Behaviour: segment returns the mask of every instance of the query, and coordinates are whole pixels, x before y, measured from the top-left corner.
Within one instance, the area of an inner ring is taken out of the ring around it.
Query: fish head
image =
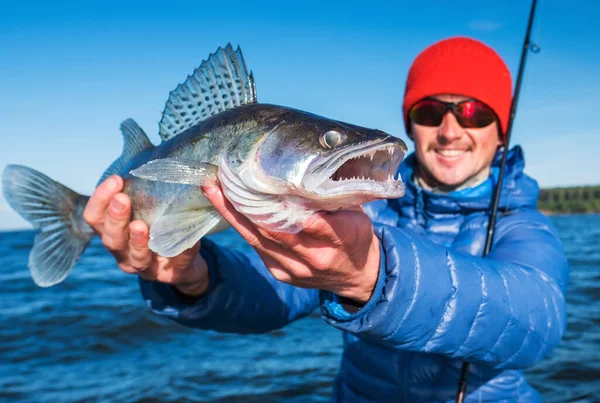
[[[304,199],[316,209],[331,210],[362,204],[377,199],[397,198],[404,195],[404,184],[398,176],[399,166],[407,151],[406,144],[401,140],[379,130],[369,129],[298,111],[291,119],[283,119],[262,139],[256,158],[261,175],[267,180],[285,187],[287,192]]]

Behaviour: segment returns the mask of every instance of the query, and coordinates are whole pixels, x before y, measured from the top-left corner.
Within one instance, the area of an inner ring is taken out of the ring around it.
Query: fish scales
[[[235,50],[229,45],[208,56],[186,81],[170,93],[159,126],[160,145],[154,146],[140,127],[131,118],[121,123],[124,141],[123,154],[102,174],[101,181],[114,174],[122,175],[125,182],[124,191],[132,201],[132,219],[141,219],[150,226],[150,249],[163,256],[174,256],[191,247],[204,236],[226,228],[228,224],[216,211],[202,193],[201,185],[218,183],[233,206],[257,225],[275,231],[295,233],[301,231],[305,222],[317,211],[343,209],[377,199],[402,197],[405,186],[397,176],[398,168],[406,152],[406,145],[400,140],[381,131],[353,125],[284,106],[257,103],[253,74],[248,72],[239,47]],[[30,256],[29,269],[36,284],[46,287],[62,282],[86,248],[94,233],[82,216],[88,197],[76,193],[33,169],[10,164],[3,173],[3,192],[10,205],[39,231]]]

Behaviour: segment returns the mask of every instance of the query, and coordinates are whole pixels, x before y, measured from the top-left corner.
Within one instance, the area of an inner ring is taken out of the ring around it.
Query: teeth
[[[465,153],[467,151],[463,150],[453,150],[439,149],[441,150],[436,150],[437,153],[443,155],[441,156],[449,157],[453,157],[461,155]]]
[[[393,183],[397,181],[396,177],[396,173],[388,173],[387,179],[381,181],[371,178],[363,173],[364,174],[357,174],[351,177],[342,177],[337,174],[331,177],[332,180],[338,182],[357,181],[384,182],[388,182]],[[373,162],[377,154],[381,155],[385,151],[387,151],[389,156],[392,156],[396,153],[393,147],[383,147],[378,149],[369,151],[362,155],[354,156],[344,161],[346,162],[356,160],[360,160]],[[382,163],[381,169],[385,169],[385,167],[390,166],[389,161],[383,161]],[[456,150],[436,150],[436,153],[440,151],[445,152],[449,151],[456,152]]]

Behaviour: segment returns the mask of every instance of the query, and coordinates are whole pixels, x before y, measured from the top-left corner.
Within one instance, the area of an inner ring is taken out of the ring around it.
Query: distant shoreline
[[[553,211],[549,210],[539,209],[539,211],[545,215],[550,216],[570,216],[595,215],[599,215],[600,211],[596,212],[569,212]]]
[[[541,189],[538,200],[538,209],[545,214],[550,215],[596,214],[600,213],[600,185],[594,186],[585,186],[558,188]]]

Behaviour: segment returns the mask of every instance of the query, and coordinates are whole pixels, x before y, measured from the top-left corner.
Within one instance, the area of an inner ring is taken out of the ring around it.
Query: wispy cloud
[[[471,20],[468,24],[469,29],[477,31],[492,32],[496,31],[502,28],[502,24],[496,21],[490,20]]]

